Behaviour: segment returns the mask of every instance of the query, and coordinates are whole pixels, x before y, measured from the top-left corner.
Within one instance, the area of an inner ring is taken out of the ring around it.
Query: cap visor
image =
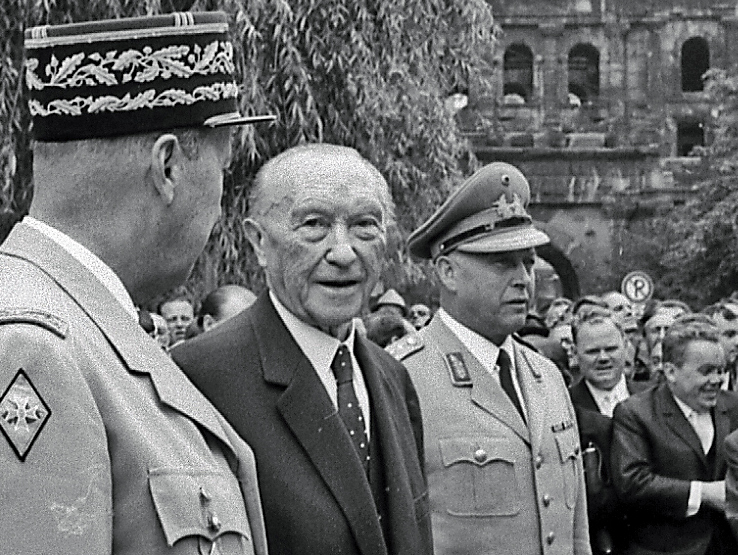
[[[237,113],[211,117],[203,123],[205,126],[214,128],[219,127],[226,126],[250,124],[256,123],[273,121],[278,118],[274,115],[243,116],[243,115]]]
[[[455,249],[461,252],[476,253],[484,253],[505,252],[530,248],[541,246],[550,242],[549,238],[544,232],[532,227],[528,228],[513,230],[493,235],[488,235],[460,245]]]

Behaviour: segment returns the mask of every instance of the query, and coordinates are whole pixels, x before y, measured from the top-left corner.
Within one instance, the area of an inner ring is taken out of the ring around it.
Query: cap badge
[[[24,461],[32,446],[51,415],[51,411],[36,389],[23,369],[19,369],[14,378],[0,399],[0,429],[21,461]]]
[[[506,187],[510,185],[511,179],[509,175],[505,174],[504,173],[501,177],[501,181],[502,185],[506,186]]]
[[[495,209],[499,219],[498,221],[509,219],[515,217],[526,217],[528,216],[521,198],[517,193],[513,193],[512,200],[508,202],[506,197],[504,194],[491,206]]]

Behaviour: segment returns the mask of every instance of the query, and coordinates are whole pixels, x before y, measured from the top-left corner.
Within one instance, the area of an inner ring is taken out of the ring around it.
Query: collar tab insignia
[[[465,363],[463,356],[461,352],[451,352],[445,354],[445,362],[450,375],[452,384],[456,387],[469,387],[473,386],[471,377]]]

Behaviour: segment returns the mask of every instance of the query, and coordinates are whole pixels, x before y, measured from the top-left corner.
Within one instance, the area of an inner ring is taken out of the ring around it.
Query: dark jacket
[[[216,405],[255,451],[270,555],[314,554],[409,555],[431,554],[432,544],[426,485],[421,468],[422,452],[419,406],[406,370],[382,349],[357,334],[354,352],[363,372],[371,402],[371,451],[379,453],[387,492],[379,499],[385,517],[380,521],[371,485],[354,450],[351,439],[316,373],[274,309],[268,295],[264,293],[251,308],[211,331],[174,349],[173,357],[200,390]]]

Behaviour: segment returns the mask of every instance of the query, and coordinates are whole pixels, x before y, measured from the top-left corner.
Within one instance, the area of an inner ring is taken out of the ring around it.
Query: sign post
[[[644,271],[637,270],[629,273],[623,279],[621,283],[621,293],[625,296],[633,303],[634,311],[639,319],[642,314],[645,303],[653,296],[654,288],[654,283],[651,277]]]

